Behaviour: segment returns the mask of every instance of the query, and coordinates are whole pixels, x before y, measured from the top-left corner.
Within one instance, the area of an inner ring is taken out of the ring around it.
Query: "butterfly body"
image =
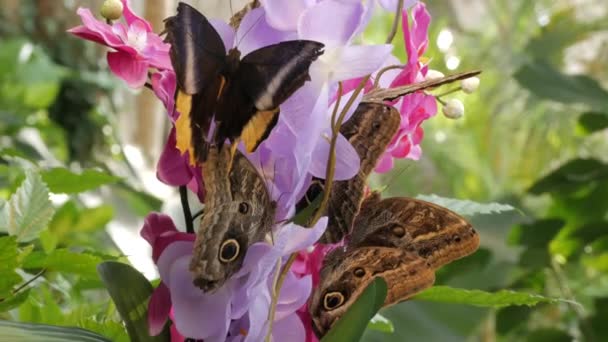
[[[192,147],[195,160],[200,163],[205,162],[210,145],[221,147],[227,139],[234,143],[241,137],[248,152],[252,152],[268,135],[278,120],[279,106],[309,79],[308,69],[314,60],[323,53],[323,44],[307,40],[297,40],[281,42],[252,51],[243,57],[237,48],[231,48],[228,52],[218,33],[207,19],[198,11],[185,3],[179,3],[177,15],[166,19],[165,24],[167,35],[166,39],[171,45],[170,56],[176,73],[178,86],[177,95],[177,110],[183,115],[189,115],[192,140]]]

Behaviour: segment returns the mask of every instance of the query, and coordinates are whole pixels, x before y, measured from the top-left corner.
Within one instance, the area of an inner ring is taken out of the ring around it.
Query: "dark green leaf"
[[[586,76],[572,76],[566,75],[560,72],[543,60],[537,60],[521,67],[514,75],[515,79],[523,86],[539,97],[567,104],[577,103],[586,105],[595,110],[600,111],[608,110],[608,92],[603,89],[595,80]]]
[[[102,263],[98,267],[98,272],[125,323],[130,337],[132,341],[169,341],[169,332],[167,327],[160,335],[151,338],[148,333],[147,307],[149,299],[152,294],[153,290],[152,286],[144,276],[132,267],[123,263],[110,261]]]
[[[587,133],[592,133],[603,130],[608,128],[608,114],[604,113],[589,112],[582,114],[579,118],[579,124],[583,129]]]
[[[111,341],[102,336],[92,332],[79,328],[55,326],[42,324],[23,323],[0,320],[0,340],[5,341],[36,342],[70,342],[74,341],[91,342],[109,342]]]
[[[103,185],[109,184],[117,182],[120,178],[110,175],[105,172],[91,169],[85,170],[81,173],[75,173],[65,168],[55,168],[43,172],[42,176],[44,180],[48,185],[51,192],[56,193],[65,193],[69,194],[82,192],[95,189]]]
[[[513,228],[509,234],[508,241],[510,244],[531,247],[539,247],[537,248],[547,247],[549,243],[565,225],[565,221],[558,219],[542,219],[544,220],[539,220],[532,223],[519,225]]]
[[[0,298],[0,313],[8,311],[13,309],[21,305],[28,297],[30,293],[30,289],[25,289],[27,290],[22,290],[15,294],[11,295],[7,298]]]
[[[535,330],[529,333],[526,340],[529,342],[569,342],[573,341],[573,337],[561,330],[548,328],[544,328],[546,329],[541,329]]]
[[[464,304],[483,307],[502,307],[514,305],[525,305],[532,306],[542,302],[551,303],[556,303],[564,300],[546,297],[539,295],[507,290],[503,290],[496,292],[489,292],[478,290],[471,290],[447,287],[448,286],[434,286],[415,296],[414,299],[423,300],[446,303],[460,304]]]
[[[323,342],[354,342],[359,341],[367,325],[372,318],[383,305],[387,292],[387,286],[385,281],[381,278],[376,278],[363,292],[361,295],[343,316],[335,323],[333,327],[321,340]]]
[[[309,222],[319,207],[322,200],[323,194],[322,192],[316,196],[312,202],[306,207],[300,211],[294,216],[293,221],[294,223],[302,226],[306,226]]]
[[[593,181],[608,179],[608,166],[598,160],[592,159],[576,159],[568,162],[539,180],[536,181],[528,191],[533,194],[541,194],[547,192],[561,192],[577,190]]]
[[[491,203],[479,203],[468,200],[464,200],[449,198],[445,198],[433,194],[429,195],[419,195],[415,198],[436,204],[447,208],[463,216],[471,216],[479,214],[489,214],[515,210],[515,208],[507,204]]]
[[[502,308],[496,313],[496,330],[499,334],[504,335],[521,326],[527,322],[531,314],[533,309],[529,307],[525,306],[512,306],[508,307]]]
[[[22,281],[22,278],[14,271],[19,265],[19,255],[16,237],[12,236],[4,236],[0,238],[0,298],[7,298],[11,295],[11,291],[13,287]]]
[[[97,278],[96,266],[104,260],[98,256],[83,252],[79,253],[73,252],[66,249],[57,249],[48,254],[39,251],[31,253],[30,255],[26,257],[23,264],[23,268],[28,269],[37,269],[44,268],[49,271],[53,271],[72,274],[76,274],[88,278]]]

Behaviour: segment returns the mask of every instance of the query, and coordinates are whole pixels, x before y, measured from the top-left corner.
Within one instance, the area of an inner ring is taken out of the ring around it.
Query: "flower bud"
[[[461,87],[464,93],[470,94],[474,92],[479,87],[480,79],[477,77],[471,77],[461,81]]]
[[[442,78],[445,76],[442,72],[433,69],[429,69],[425,77],[426,82],[427,81],[430,80],[434,80]]]
[[[118,0],[105,0],[101,8],[100,12],[102,17],[108,20],[118,20],[122,16],[123,12],[123,5],[122,1]]]
[[[457,119],[463,116],[464,114],[464,105],[461,100],[455,99],[449,99],[443,107],[442,111],[447,118],[453,119]]]

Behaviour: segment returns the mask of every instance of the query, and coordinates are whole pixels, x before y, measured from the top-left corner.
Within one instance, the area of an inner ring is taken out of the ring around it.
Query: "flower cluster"
[[[369,45],[356,44],[357,38],[366,28],[374,10],[375,1],[346,0],[260,0],[261,6],[250,11],[244,16],[237,30],[220,20],[210,20],[227,49],[236,46],[243,55],[261,47],[286,40],[307,39],[324,43],[326,52],[310,67],[310,80],[282,105],[279,121],[270,135],[255,152],[247,156],[265,177],[270,194],[277,203],[276,222],[283,222],[295,214],[295,206],[309,187],[313,177],[325,178],[330,145],[331,117],[338,102],[341,111],[362,79],[371,74],[364,89],[366,93],[376,85],[387,88],[423,81],[428,71],[423,55],[427,46],[430,17],[423,3],[407,0],[401,14],[407,57],[405,64],[393,55],[391,44]],[[249,247],[243,266],[224,286],[212,293],[204,293],[193,285],[188,266],[193,248],[194,235],[178,231],[169,216],[153,213],[147,217],[141,235],[153,246],[153,259],[158,267],[162,282],[152,296],[149,306],[150,333],[158,334],[170,317],[175,339],[186,337],[211,341],[258,341],[263,339],[269,327],[268,319],[278,264],[284,263],[290,254],[300,252],[279,293],[271,332],[273,339],[295,341],[314,340],[305,304],[313,288],[317,283],[322,260],[329,247],[315,243],[325,230],[326,218],[319,220],[314,227],[307,229],[291,223],[275,227],[274,243],[258,242]],[[166,108],[170,121],[174,124],[157,166],[157,177],[165,183],[174,186],[186,186],[203,200],[205,195],[200,168],[189,164],[189,156],[180,149],[180,115],[175,108],[176,76],[170,63],[169,46],[152,29],[149,23],[132,12],[126,0],[107,0],[116,4],[104,4],[106,18],[117,19],[116,11],[122,10],[123,22],[101,22],[87,9],[78,9],[83,25],[69,30],[74,35],[108,46],[107,60],[110,70],[132,88],[150,87]],[[422,91],[403,97],[393,104],[401,113],[401,127],[375,169],[379,172],[389,172],[395,158],[419,159],[421,152],[419,144],[423,136],[422,123],[437,112],[436,98]],[[345,137],[339,135],[336,144],[335,180],[347,180],[358,173],[360,158]],[[397,0],[378,0],[383,9],[395,12]],[[362,94],[354,99],[345,116],[346,121],[361,100]]]

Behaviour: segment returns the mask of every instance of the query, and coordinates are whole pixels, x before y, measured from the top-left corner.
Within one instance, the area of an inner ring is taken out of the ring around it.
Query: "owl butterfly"
[[[361,102],[349,120],[341,126],[340,132],[353,146],[360,158],[360,168],[358,174],[349,180],[334,182],[327,208],[328,227],[321,241],[325,243],[336,243],[351,231],[354,219],[358,212],[362,201],[368,176],[374,168],[376,163],[399,128],[400,116],[396,108],[377,102]],[[307,192],[307,200],[319,195],[322,190],[321,181],[317,179]],[[299,209],[306,204],[306,199],[297,205]]]
[[[233,143],[232,153],[234,156],[239,138],[243,141],[248,152],[252,152],[268,135],[278,121],[279,106],[310,78],[308,72],[310,66],[323,52],[324,45],[318,42],[306,40],[297,40],[281,42],[252,51],[241,59],[237,48],[232,48],[228,52],[219,34],[205,17],[192,6],[179,2],[176,15],[165,20],[166,41],[171,44],[170,55],[177,79],[176,108],[184,117],[179,119],[189,120],[191,156],[199,163],[206,161],[209,145],[217,145],[220,149],[227,138]]]
[[[272,200],[263,179],[248,159],[237,150],[233,159],[227,146],[220,148],[213,146],[209,150],[208,158],[202,165],[206,192],[204,213],[201,218],[200,227],[197,233],[190,269],[194,276],[194,284],[206,292],[214,290],[222,286],[229,277],[240,269],[247,250],[250,245],[263,239],[272,228],[276,205]]]
[[[473,253],[479,246],[479,236],[470,224],[457,214],[445,208],[428,202],[404,197],[381,199],[379,193],[372,193],[362,204],[361,209],[355,220],[352,234],[345,248],[338,248],[326,255],[320,275],[320,281],[309,302],[309,311],[312,317],[314,331],[319,337],[323,336],[348,309],[375,277],[382,277],[387,282],[388,292],[383,306],[396,304],[411,297],[434,283],[436,269],[450,262]]]

